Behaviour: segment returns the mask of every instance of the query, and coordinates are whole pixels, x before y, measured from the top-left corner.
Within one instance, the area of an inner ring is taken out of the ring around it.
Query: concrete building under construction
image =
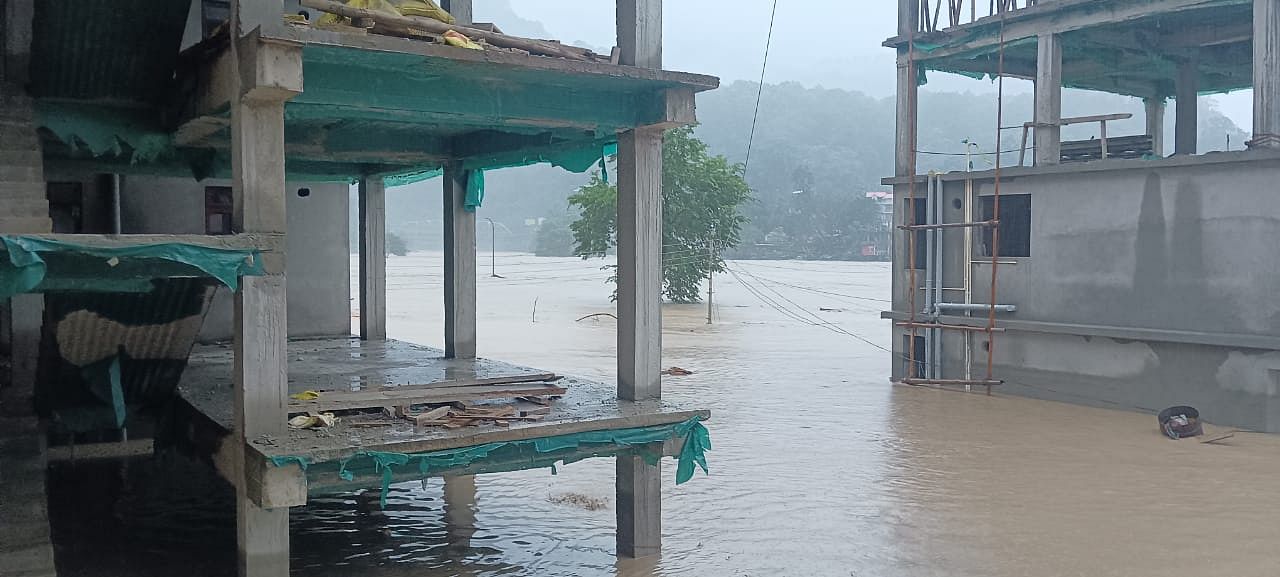
[[[894,188],[896,223],[893,310],[883,314],[894,324],[894,379],[908,383],[997,388],[1004,392],[1112,407],[1156,410],[1173,405],[1193,405],[1208,422],[1280,433],[1280,304],[1273,289],[1280,284],[1280,199],[1274,194],[1280,171],[1280,0],[1056,0],[988,2],[899,0],[899,33],[885,43],[898,51],[896,175],[883,181]],[[1024,126],[991,126],[1000,144],[995,170],[930,174],[917,172],[917,92],[925,70],[979,77],[1028,79],[1034,82],[1034,119]],[[1197,155],[1197,101],[1201,94],[1253,88],[1253,134],[1247,150]],[[1147,131],[1134,135],[1107,134],[1107,124],[1129,114],[1066,118],[1061,115],[1063,87],[1133,96],[1144,100]],[[1062,126],[1083,123],[1099,127],[1097,139],[1064,143]],[[1177,102],[1174,135],[1164,135],[1166,101]]]
[[[327,0],[3,0],[3,105],[0,116],[0,348],[6,363],[0,390],[0,574],[52,576],[56,570],[46,509],[44,472],[49,454],[122,454],[161,448],[186,452],[208,463],[235,488],[241,576],[289,574],[289,509],[306,505],[309,495],[382,486],[397,480],[443,476],[451,494],[476,490],[472,476],[604,456],[617,456],[617,552],[630,557],[656,554],[661,537],[661,456],[680,456],[677,479],[688,479],[706,447],[705,411],[672,406],[661,399],[661,165],[663,130],[694,122],[694,94],[719,85],[715,77],[662,70],[662,0],[617,0],[618,47],[611,54],[502,34],[500,24],[473,23],[471,0],[444,2],[394,2],[375,10]],[[614,153],[618,160],[618,371],[616,385],[586,382],[478,357],[475,208],[482,202],[484,170],[546,162],[581,173]],[[439,176],[444,214],[445,351],[386,339],[385,188]],[[359,283],[349,281],[349,185],[359,183]],[[351,294],[359,298],[360,335],[352,336]]]

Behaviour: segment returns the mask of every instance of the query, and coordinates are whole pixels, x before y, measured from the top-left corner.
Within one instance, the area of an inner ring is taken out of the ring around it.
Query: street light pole
[[[503,278],[496,274],[496,225],[493,219],[485,217],[485,220],[488,221],[491,226],[491,277],[496,278]]]

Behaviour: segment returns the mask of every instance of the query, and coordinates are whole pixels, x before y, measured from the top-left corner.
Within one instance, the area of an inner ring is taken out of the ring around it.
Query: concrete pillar
[[[440,5],[453,16],[459,25],[469,25],[473,23],[473,4],[472,0],[443,0]]]
[[[916,123],[917,114],[918,88],[913,68],[905,51],[900,49],[897,60],[896,124],[895,143],[895,176],[901,177],[910,176],[914,166]]]
[[[476,301],[476,214],[465,209],[467,182],[465,174],[455,163],[445,167],[443,179],[444,251],[445,357],[468,359],[477,357]]]
[[[1038,37],[1037,66],[1037,74],[1035,83],[1034,136],[1036,166],[1057,165],[1061,160],[1061,124],[1062,80],[1062,44],[1060,36],[1055,34],[1043,34]]]
[[[446,536],[450,547],[458,549],[470,548],[471,540],[476,531],[476,481],[474,475],[462,475],[460,476],[445,476],[443,489]]]
[[[4,24],[0,36],[3,40],[3,76],[5,81],[17,86],[25,86],[29,78],[29,68],[32,34],[32,28],[35,0],[6,0],[0,7],[3,12],[0,16],[0,23]]]
[[[661,398],[661,291],[663,283],[662,252],[662,130],[650,127],[626,131],[619,135],[617,231],[618,359],[618,396],[626,401]],[[636,457],[618,457],[616,482],[617,554],[626,557],[641,557],[658,553],[661,542],[660,522],[661,504],[660,467],[648,465]],[[622,64],[661,69],[661,0],[616,0],[618,44]]]
[[[1250,148],[1280,148],[1280,0],[1253,0],[1253,90],[1254,100],[1253,123],[1253,135]]]
[[[236,488],[239,573],[242,577],[286,577],[289,573],[289,516],[287,508],[265,509],[251,501],[244,447],[262,436],[286,436],[287,370],[287,309],[283,254],[265,263],[267,275],[243,278],[234,300],[233,374],[234,384],[233,405],[236,447],[240,450]],[[278,19],[283,7],[280,0],[233,0],[231,17],[233,24],[232,49],[239,69],[232,81],[237,83],[231,108],[233,219],[236,232],[284,234],[287,230],[284,149],[284,102],[302,90],[301,46],[263,41],[245,34]]]
[[[1166,103],[1163,97],[1144,99],[1146,134],[1152,136],[1153,148],[1153,154],[1158,157],[1164,157],[1164,124],[1166,112]]]
[[[358,186],[359,238],[359,275],[360,337],[364,340],[386,340],[386,292],[385,185],[381,177],[362,178]]]
[[[1196,60],[1192,59],[1179,63],[1175,85],[1176,99],[1175,138],[1174,155],[1192,155],[1197,153],[1198,123],[1198,88],[1199,74]]]

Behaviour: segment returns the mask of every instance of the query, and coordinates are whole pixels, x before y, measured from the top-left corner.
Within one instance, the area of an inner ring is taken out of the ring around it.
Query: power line
[[[777,0],[773,0],[771,14],[762,66],[753,116],[744,166],[744,177],[749,166],[760,105],[767,68],[768,57],[770,49],[777,5]]]

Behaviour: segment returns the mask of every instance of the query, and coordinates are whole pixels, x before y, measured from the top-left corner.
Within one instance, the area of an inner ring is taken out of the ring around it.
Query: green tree
[[[386,243],[385,247],[387,255],[404,256],[408,254],[408,247],[406,241],[400,236],[392,232],[388,231],[385,238]]]
[[[724,271],[720,258],[711,259],[712,248],[717,253],[738,244],[741,229],[746,220],[739,208],[750,199],[750,190],[743,177],[743,166],[730,163],[725,157],[709,155],[707,145],[693,136],[692,127],[669,130],[664,138],[662,188],[663,202],[663,250],[664,296],[672,302],[685,303],[698,302],[700,282],[712,271]],[[575,244],[575,254],[584,258],[603,256],[616,245],[617,189],[596,175],[568,199],[570,204],[582,210],[580,218],[571,225]]]

